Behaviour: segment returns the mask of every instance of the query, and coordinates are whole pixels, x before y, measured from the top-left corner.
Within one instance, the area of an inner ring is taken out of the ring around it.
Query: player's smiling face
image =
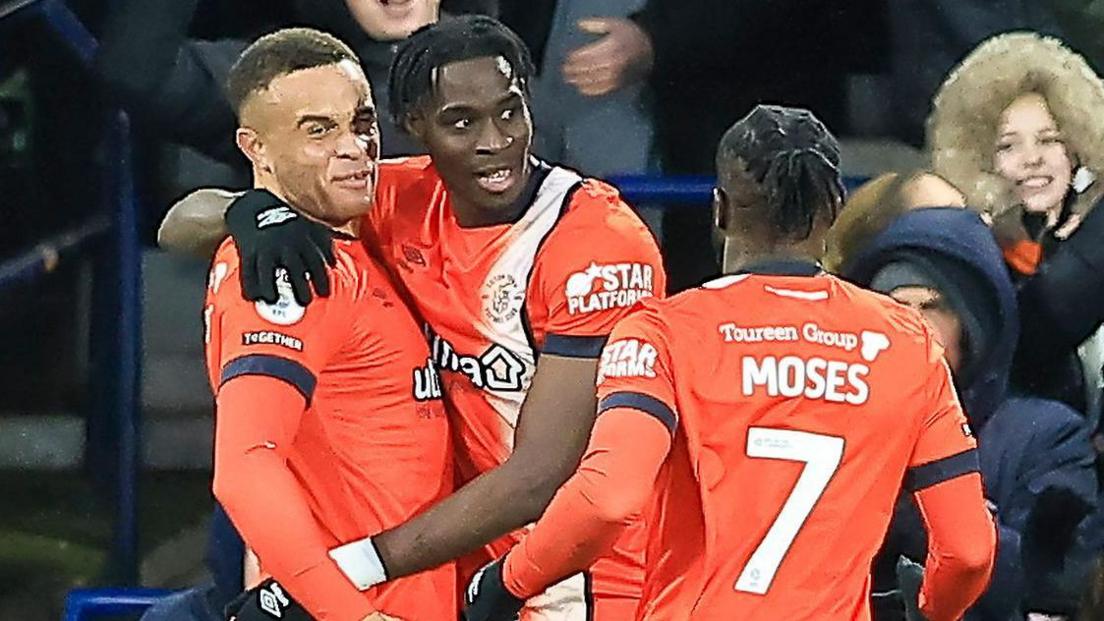
[[[364,214],[371,206],[376,182],[379,136],[374,105],[368,82],[360,67],[349,60],[336,64],[305,69],[275,78],[265,90],[252,96],[242,120],[248,127],[239,131],[239,141],[252,136],[244,149],[255,164],[255,172],[267,188],[274,191],[306,213],[335,226],[340,226]]]
[[[411,132],[424,143],[449,191],[457,209],[487,213],[487,221],[498,221],[509,212],[525,188],[530,172],[529,157],[532,135],[532,122],[527,98],[509,64],[502,57],[482,57],[443,65],[437,72],[434,93],[422,107],[418,118],[411,122]]]

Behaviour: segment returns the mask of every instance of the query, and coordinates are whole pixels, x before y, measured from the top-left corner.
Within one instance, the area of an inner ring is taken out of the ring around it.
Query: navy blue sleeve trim
[[[635,392],[616,392],[608,395],[601,400],[598,409],[599,414],[607,410],[619,407],[627,407],[639,410],[656,418],[673,434],[677,426],[677,416],[667,404],[649,395]]]
[[[547,354],[578,358],[599,358],[609,336],[589,336],[591,337],[551,334],[546,336],[542,353]]]
[[[925,464],[911,468],[907,472],[905,478],[905,488],[911,492],[916,492],[954,478],[975,472],[979,472],[979,458],[976,449],[970,449],[963,452]]]
[[[255,354],[240,357],[232,360],[223,367],[220,380],[220,386],[233,378],[245,375],[263,375],[281,379],[297,389],[309,403],[316,385],[316,379],[313,373],[297,362],[288,359],[262,354]]]

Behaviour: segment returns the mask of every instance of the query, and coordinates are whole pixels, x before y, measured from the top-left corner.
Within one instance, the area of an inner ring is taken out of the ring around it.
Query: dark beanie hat
[[[996,343],[1000,309],[985,279],[969,266],[957,260],[932,253],[905,251],[894,254],[890,261],[876,271],[869,284],[870,289],[888,294],[901,287],[912,286],[926,287],[938,291],[958,318],[963,332],[963,363],[956,379],[965,387],[976,377],[976,372]]]

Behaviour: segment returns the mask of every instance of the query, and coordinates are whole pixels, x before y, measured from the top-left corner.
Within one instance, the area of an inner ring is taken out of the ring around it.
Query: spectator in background
[[[1033,611],[1068,614],[1075,611],[1091,561],[1081,548],[1086,542],[1076,536],[1078,526],[1096,502],[1097,482],[1093,468],[1094,455],[1084,421],[1075,411],[1056,401],[1021,396],[1009,390],[1008,377],[1018,330],[1015,290],[990,232],[978,215],[962,208],[921,208],[904,213],[862,248],[844,258],[844,276],[921,310],[940,334],[966,416],[977,438],[983,485],[998,521],[998,556],[990,587],[966,619],[981,621],[1006,621],[1012,614]],[[875,593],[893,588],[893,568],[899,553],[921,561],[927,552],[920,517],[908,499],[901,500],[883,550],[874,567]],[[881,602],[879,621],[899,618]]]
[[[711,174],[716,144],[727,126],[756,103],[776,103],[810,108],[831,127],[841,126],[844,106],[843,67],[837,61],[841,37],[833,36],[838,20],[836,3],[825,0],[777,0],[769,3],[744,0],[650,0],[630,19],[609,19],[589,25],[606,32],[601,55],[577,52],[564,68],[566,78],[583,93],[602,94],[647,78],[654,95],[656,144],[665,172],[679,174]],[[717,259],[711,245],[711,218],[707,209],[679,209],[666,212],[663,223],[664,255],[670,277],[669,288],[672,292],[695,285],[718,272]]]
[[[96,59],[97,79],[109,97],[123,105],[139,122],[169,140],[187,145],[217,160],[247,171],[247,164],[233,142],[236,119],[223,85],[231,65],[249,42],[244,40],[195,41],[186,36],[200,0],[123,0],[109,16]],[[374,0],[294,0],[298,22],[331,32],[351,45],[359,56],[373,88],[377,103],[385,154],[415,153],[414,143],[390,123],[387,111],[387,73],[398,42],[415,29],[438,20],[440,0],[411,0],[397,5]]]
[[[997,33],[1025,28],[1057,36],[1062,33],[1051,6],[1065,0],[892,0],[887,3],[890,37],[890,64],[893,118],[897,119],[896,137],[916,146],[923,145],[925,123],[930,111],[932,98],[948,71],[978,44]]]
[[[654,169],[652,117],[644,81],[650,62],[650,49],[646,38],[627,17],[641,8],[645,0],[552,0],[544,2],[502,4],[502,20],[522,35],[534,53],[537,74],[531,85],[536,129],[534,151],[542,157],[599,176],[621,173],[642,174]],[[623,61],[631,65],[631,74],[618,74]]]
[[[1078,362],[1077,347],[1104,322],[1104,210],[1095,208],[1104,193],[1104,149],[1104,84],[1081,57],[1064,47],[1059,41],[1030,33],[1013,33],[993,38],[977,48],[950,74],[935,99],[928,133],[934,171],[962,190],[970,207],[985,213],[1017,283],[1022,333],[1016,353],[1012,381],[1027,392],[1064,401],[1096,420],[1099,410],[1101,360],[1084,347],[1085,368]]]
[[[941,177],[925,171],[914,171],[903,173],[886,173],[866,183],[851,194],[839,216],[829,231],[826,241],[826,250],[821,264],[831,273],[839,273],[843,266],[844,258],[855,254],[898,217],[909,210],[925,207],[966,207],[965,197]]]

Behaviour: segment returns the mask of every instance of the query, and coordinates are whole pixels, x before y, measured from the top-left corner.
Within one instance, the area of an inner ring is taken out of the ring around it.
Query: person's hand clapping
[[[563,68],[564,80],[586,96],[602,96],[643,80],[651,70],[654,57],[650,36],[629,18],[593,18],[580,20],[577,25],[580,30],[587,33],[604,36],[594,42],[578,48],[568,55]]]

